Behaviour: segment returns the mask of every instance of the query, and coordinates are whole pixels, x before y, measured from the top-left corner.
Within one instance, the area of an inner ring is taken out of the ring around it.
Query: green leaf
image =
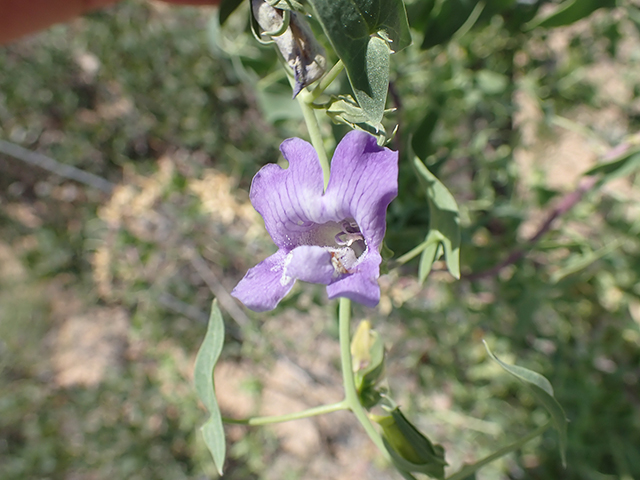
[[[365,123],[367,122],[367,116],[363,110],[350,95],[341,95],[331,99],[331,100],[327,107],[327,115],[331,117],[336,123],[345,123],[351,125]]]
[[[344,60],[340,52],[345,52],[347,57],[362,49],[362,45],[366,43],[371,35],[382,33],[384,37],[389,39],[392,51],[397,52],[412,44],[404,3],[402,0],[310,0],[318,19],[336,50],[339,56]]]
[[[621,177],[626,176],[640,169],[640,147],[635,147],[629,149],[609,162],[597,165],[586,172],[585,175],[594,175],[603,174],[602,183]]]
[[[558,6],[554,12],[542,18],[535,18],[524,27],[529,30],[539,27],[544,27],[548,28],[569,25],[588,16],[596,10],[600,8],[613,8],[615,5],[615,0],[568,0]]]
[[[423,31],[425,28],[429,19],[430,14],[434,7],[436,2],[435,0],[422,0],[413,2],[406,5],[410,27],[418,31]]]
[[[243,0],[223,0],[220,2],[218,15],[219,17],[219,22],[220,26],[224,25],[224,24],[232,13],[242,4]]]
[[[381,121],[386,100],[389,73],[388,68],[390,53],[400,51],[412,42],[403,1],[399,0],[310,0],[318,20],[338,55],[344,64],[356,98],[371,122],[377,123]]]
[[[426,245],[420,257],[420,260],[418,272],[418,276],[420,283],[424,282],[428,276],[432,268],[434,262],[442,256],[442,249],[441,244],[444,238],[438,230],[434,230],[430,228],[430,230],[425,241]]]
[[[212,456],[218,472],[222,476],[226,452],[225,436],[220,412],[216,398],[213,377],[213,370],[221,353],[224,341],[224,322],[216,300],[212,304],[210,317],[206,334],[196,358],[194,377],[197,395],[210,413],[210,417],[201,429],[205,442]]]
[[[550,283],[555,284],[569,276],[585,269],[601,258],[616,250],[616,249],[620,247],[622,242],[618,240],[614,240],[609,244],[595,251],[591,251],[582,255],[571,256],[563,267],[553,273],[550,277]]]
[[[440,0],[431,11],[429,20],[424,30],[425,32],[424,39],[421,48],[428,49],[432,47],[449,41],[454,34],[462,27],[469,18],[479,2],[476,0]]]
[[[560,451],[563,463],[566,467],[567,420],[565,414],[561,406],[554,396],[553,388],[549,381],[543,376],[535,372],[520,366],[506,364],[499,359],[493,354],[484,340],[483,341],[486,349],[491,358],[495,361],[506,371],[514,376],[528,387],[537,401],[543,405],[550,415],[554,426],[559,436]]]
[[[427,247],[422,252],[419,276],[421,283],[425,280],[431,268],[432,263],[437,259],[438,246],[442,245],[448,270],[455,278],[460,279],[460,237],[459,212],[457,204],[454,198],[448,190],[427,168],[418,157],[414,157],[414,166],[421,182],[426,188],[429,203],[430,217],[429,232],[426,238]]]
[[[364,110],[360,108],[354,99],[349,95],[342,95],[332,98],[326,106],[327,115],[331,118],[334,123],[349,125],[351,128],[361,130],[376,136],[379,145],[383,145],[387,143],[388,139],[386,131],[382,123],[374,123],[368,120],[368,116]],[[384,113],[388,112],[391,110],[385,110]]]
[[[425,106],[427,112],[411,138],[411,145],[414,152],[423,162],[433,151],[432,135],[440,117],[440,107],[434,105],[433,107]]]
[[[366,48],[366,70],[370,92],[359,88],[352,82],[352,86],[357,100],[366,116],[368,123],[376,124],[380,124],[384,115],[389,82],[389,63],[390,51],[388,43],[384,40],[378,37],[371,37],[368,42]],[[351,81],[351,75],[347,67],[348,75]]]

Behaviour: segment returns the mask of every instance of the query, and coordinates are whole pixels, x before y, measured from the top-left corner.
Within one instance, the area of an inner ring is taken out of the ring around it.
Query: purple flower
[[[281,152],[289,163],[289,168],[283,169],[274,164],[265,165],[253,179],[250,196],[253,206],[263,217],[267,231],[278,248],[277,252],[250,269],[231,294],[253,311],[265,311],[273,309],[291,289],[296,280],[325,284],[329,298],[346,297],[370,307],[377,305],[380,297],[380,290],[377,282],[381,260],[380,251],[385,231],[385,219],[387,206],[397,194],[398,154],[386,148],[379,147],[374,137],[364,132],[352,131],[346,135],[336,148],[332,162],[328,187],[323,194],[323,176],[316,152],[310,144],[298,138],[287,139],[280,145]]]

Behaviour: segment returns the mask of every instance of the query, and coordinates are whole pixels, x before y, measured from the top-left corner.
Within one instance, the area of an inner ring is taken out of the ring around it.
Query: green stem
[[[259,425],[265,425],[301,419],[347,409],[350,407],[345,400],[334,404],[324,405],[302,411],[284,415],[256,417],[245,419],[235,419],[223,417],[223,422],[231,424],[240,424],[256,426]]]
[[[322,168],[324,184],[324,189],[326,190],[329,181],[330,167],[328,158],[325,149],[317,118],[315,112],[305,100],[304,101],[299,94],[298,101],[304,117],[312,144],[317,153],[321,168]]]
[[[311,103],[316,100],[337,77],[342,71],[344,67],[342,60],[338,60],[338,61],[331,69],[320,81],[310,94],[309,93],[305,99],[306,103]]]
[[[506,446],[472,465],[467,466],[457,472],[446,478],[446,480],[462,480],[471,475],[482,467],[507,454],[518,449],[531,440],[542,434],[551,426],[551,422],[546,423],[524,437]]]
[[[354,414],[372,441],[383,454],[388,458],[388,454],[380,435],[374,427],[361,404],[359,400],[355,384],[350,347],[350,332],[351,300],[344,298],[340,298],[339,303],[339,334],[342,371],[345,394],[345,402],[348,407]]]
[[[402,265],[407,262],[414,258],[418,255],[428,247],[430,242],[429,241],[425,241],[418,245],[408,252],[401,256],[396,259],[396,263]]]

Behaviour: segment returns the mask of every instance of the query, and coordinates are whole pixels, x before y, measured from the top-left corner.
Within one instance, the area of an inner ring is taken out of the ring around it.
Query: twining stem
[[[385,457],[389,457],[381,437],[372,424],[359,400],[356,388],[350,348],[350,334],[351,300],[344,298],[340,298],[339,303],[339,336],[343,381],[345,393],[345,401],[348,407],[354,414],[372,441]]]
[[[328,158],[324,146],[323,141],[318,122],[314,109],[298,95],[298,101],[304,117],[312,144],[317,153],[321,168],[323,173],[324,189],[326,190],[329,181],[330,167]]]
[[[345,399],[340,402],[332,404],[320,406],[294,413],[276,416],[272,416],[254,417],[246,419],[235,419],[223,417],[223,422],[231,424],[242,424],[255,426],[286,422],[334,412],[336,411],[348,409],[349,407]]]
[[[507,454],[518,449],[531,440],[537,437],[546,431],[551,426],[551,422],[546,423],[524,437],[508,445],[488,456],[471,465],[465,467],[459,471],[446,478],[445,480],[462,480],[470,476],[482,467]]]

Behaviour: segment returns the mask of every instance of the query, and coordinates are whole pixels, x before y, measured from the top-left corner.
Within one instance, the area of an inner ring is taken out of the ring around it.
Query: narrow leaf
[[[411,145],[414,152],[423,162],[433,151],[432,135],[440,117],[440,109],[435,105],[433,106],[425,106],[426,113],[423,119],[412,136]]]
[[[417,156],[414,160],[414,166],[421,182],[426,187],[430,213],[429,233],[426,240],[432,239],[443,247],[446,262],[448,271],[456,278],[460,278],[460,232],[458,207],[454,198],[445,186],[431,173]],[[424,279],[428,273],[426,263],[432,258],[431,263],[436,260],[436,252],[430,244],[422,253],[421,264],[421,272],[426,272]]]
[[[597,165],[586,172],[585,175],[594,175],[601,174],[603,175],[602,182],[604,183],[613,179],[629,175],[639,169],[640,169],[640,147],[635,147],[628,150],[611,161]]]
[[[206,334],[196,358],[194,377],[197,395],[210,413],[210,417],[201,429],[205,442],[212,456],[218,472],[222,476],[226,452],[225,438],[221,415],[215,395],[215,387],[213,379],[213,370],[221,353],[224,341],[224,322],[216,300],[212,304],[211,313]]]
[[[434,46],[445,43],[463,26],[474,10],[478,3],[476,0],[445,0],[447,1],[437,2],[435,7],[431,10],[429,20],[424,29],[425,34],[421,48],[428,49]]]
[[[558,27],[572,24],[588,16],[596,10],[605,7],[611,8],[615,6],[615,0],[567,0],[558,6],[554,12],[544,17],[535,19],[525,26],[528,31],[538,27]]]
[[[591,251],[585,254],[573,256],[569,258],[565,266],[554,272],[550,277],[550,283],[555,284],[569,276],[585,269],[601,258],[616,250],[620,246],[622,242],[618,240],[614,240],[614,241],[603,247],[595,251]]]
[[[418,273],[419,281],[422,285],[428,276],[432,268],[433,264],[439,257],[440,251],[439,253],[442,237],[437,230],[430,230],[425,241],[427,244],[420,257]]]
[[[485,341],[483,341],[486,349],[491,358],[499,364],[503,369],[517,378],[528,387],[537,401],[543,405],[550,415],[554,426],[559,436],[560,453],[562,458],[563,465],[566,465],[567,421],[565,414],[559,402],[555,399],[552,385],[545,377],[535,372],[520,366],[506,364],[496,357],[491,351]]]

